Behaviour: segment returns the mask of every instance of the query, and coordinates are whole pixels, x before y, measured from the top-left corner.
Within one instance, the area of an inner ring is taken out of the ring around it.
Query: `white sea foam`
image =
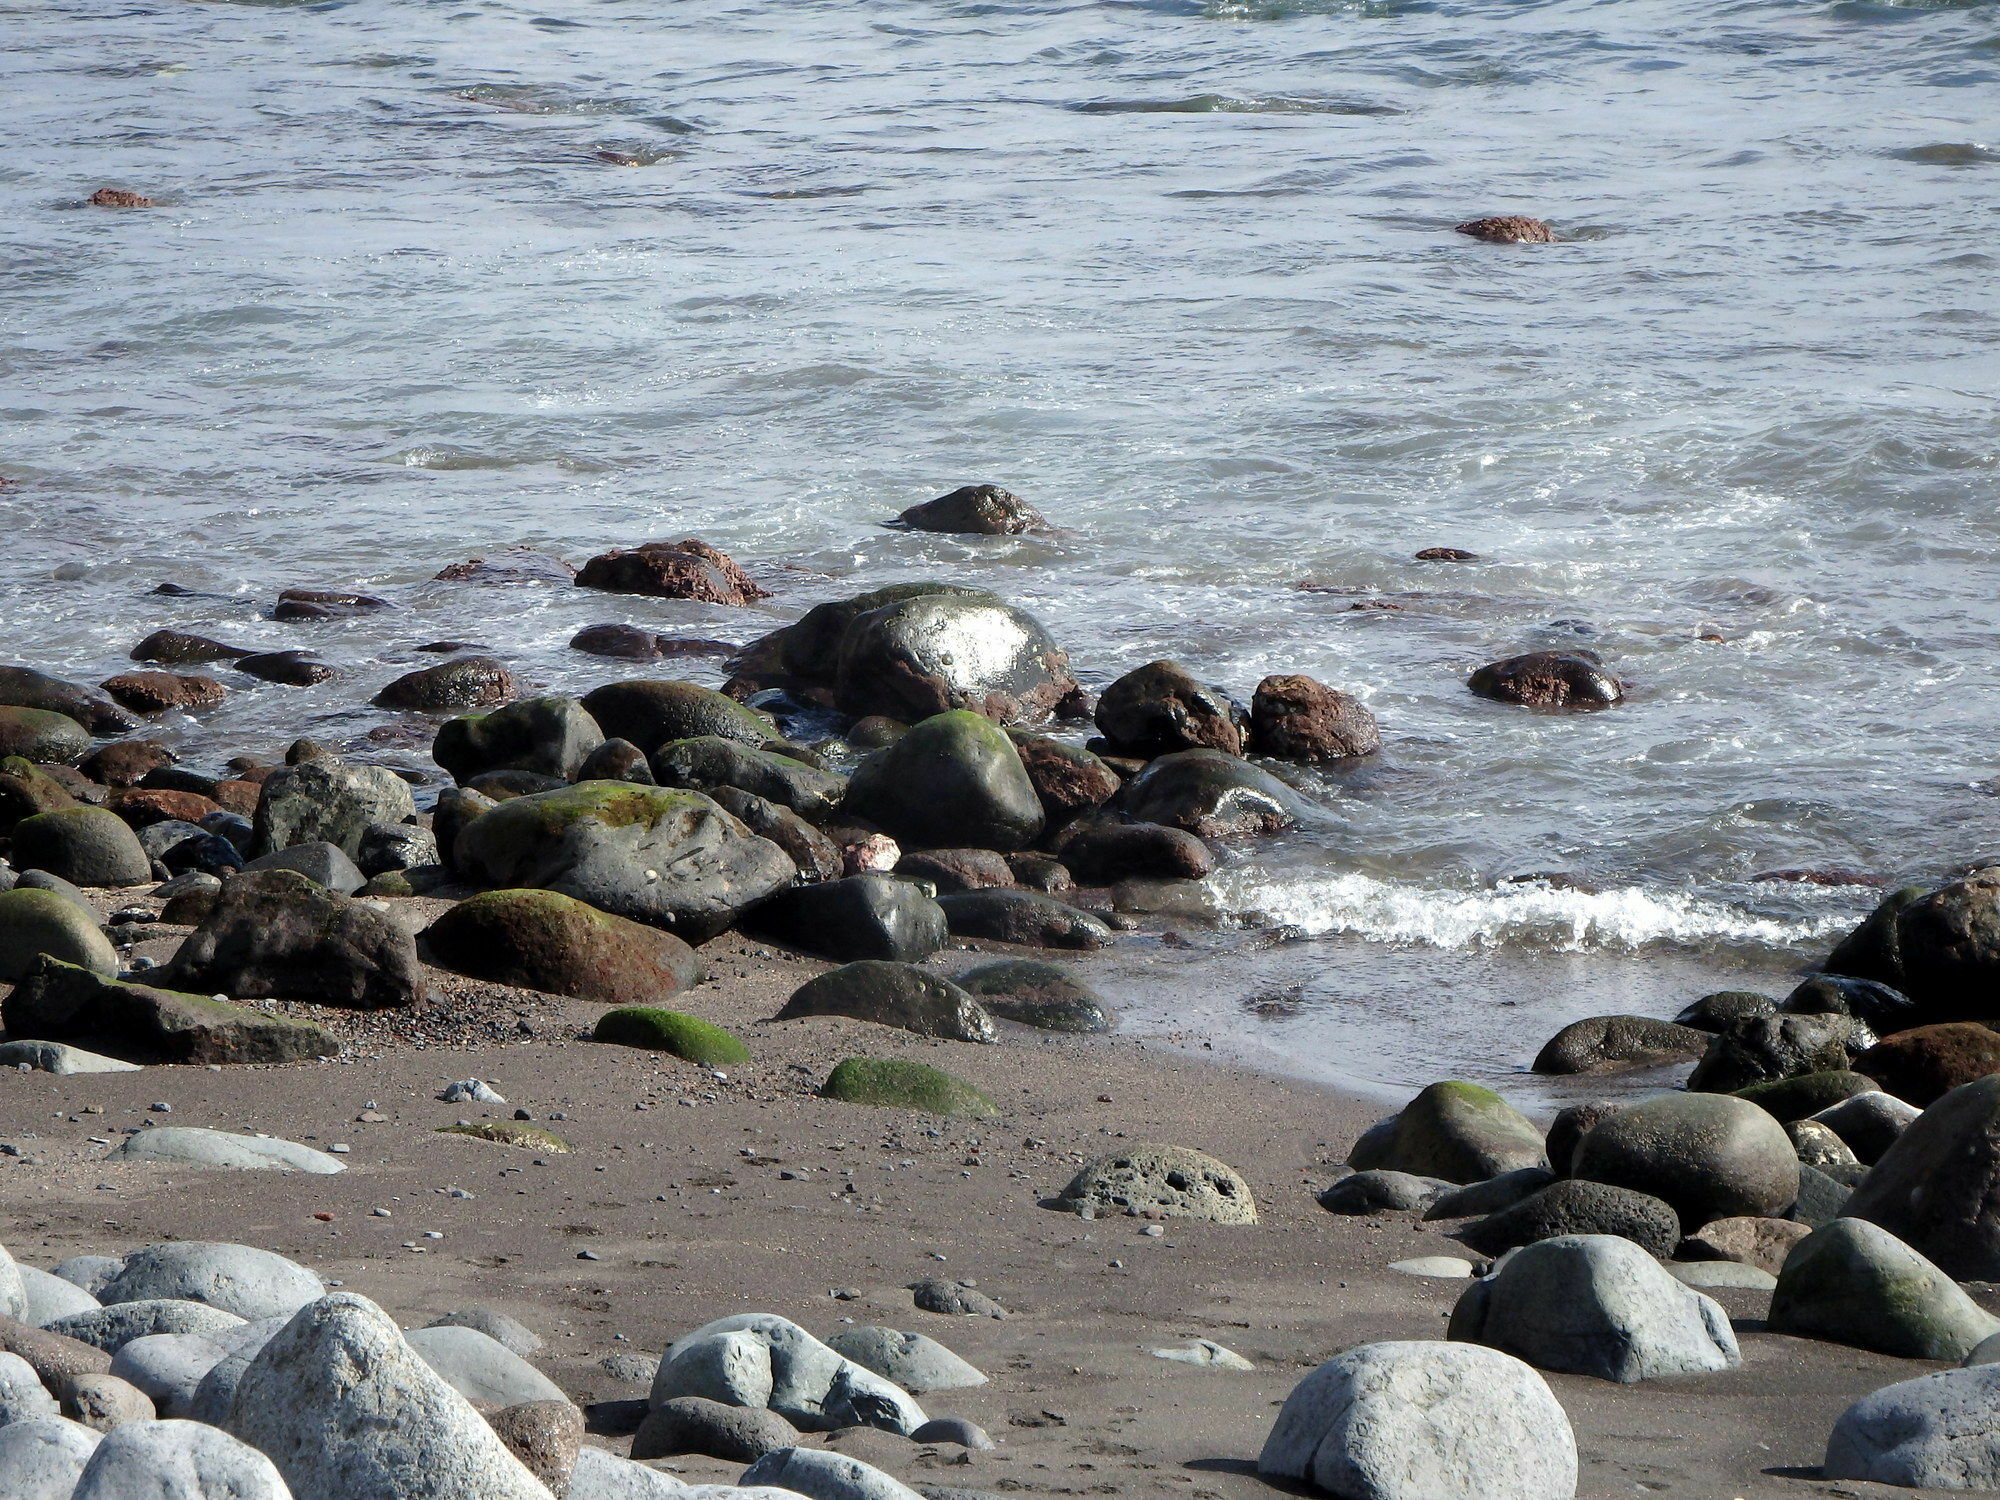
[[[1312,936],[1348,933],[1382,941],[1420,943],[1447,948],[1518,944],[1565,952],[1636,949],[1652,943],[1715,946],[1783,947],[1835,937],[1851,928],[1861,913],[1849,908],[1790,918],[1756,914],[1714,897],[1631,886],[1591,892],[1529,883],[1487,890],[1452,891],[1389,882],[1358,873],[1332,875],[1261,871],[1245,867],[1218,872],[1208,884],[1218,913],[1231,920],[1295,927]]]

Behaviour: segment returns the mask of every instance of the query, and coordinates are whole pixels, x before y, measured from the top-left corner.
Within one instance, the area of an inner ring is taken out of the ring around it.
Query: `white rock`
[[[92,1309],[99,1305],[96,1297],[68,1280],[37,1268],[17,1264],[17,1270],[22,1280],[27,1308],[23,1321],[39,1327],[54,1318]]]
[[[219,1332],[240,1326],[245,1320],[222,1309],[176,1299],[158,1299],[122,1303],[52,1320],[47,1328],[113,1353],[133,1339],[154,1334],[196,1334],[211,1338]]]
[[[650,1394],[652,1405],[682,1395],[701,1396],[735,1405],[769,1407],[803,1430],[820,1431],[864,1424],[907,1435],[929,1420],[918,1405],[897,1385],[839,1354],[790,1321],[771,1314],[737,1314],[710,1323],[672,1344],[662,1359]]]
[[[143,1247],[127,1256],[119,1273],[97,1294],[104,1305],[163,1298],[206,1303],[248,1320],[290,1315],[325,1293],[318,1275],[274,1252],[239,1244],[200,1242],[173,1242]]]
[[[847,1455],[821,1450],[786,1448],[770,1452],[746,1469],[740,1480],[745,1487],[765,1486],[792,1491],[815,1500],[923,1500],[915,1491],[882,1471]]]
[[[99,1443],[79,1479],[71,1500],[293,1500],[292,1494],[268,1458],[224,1432],[197,1422],[171,1421],[132,1421],[118,1426]]]
[[[271,1457],[299,1500],[554,1500],[511,1452],[469,1402],[424,1363],[383,1310],[357,1295],[336,1292],[302,1309],[253,1359],[239,1381],[226,1421],[227,1429]]]
[[[299,1144],[274,1138],[249,1136],[198,1127],[156,1127],[137,1131],[107,1155],[112,1160],[166,1162],[243,1169],[270,1169],[328,1175],[345,1170],[344,1164],[333,1157]]]
[[[53,1268],[52,1274],[86,1291],[95,1299],[97,1292],[122,1268],[123,1258],[100,1255],[78,1255],[66,1259]]]
[[[452,1083],[436,1095],[439,1100],[450,1103],[472,1102],[502,1104],[508,1102],[489,1083],[476,1078],[470,1078]]]
[[[1359,1346],[1322,1365],[1298,1384],[1287,1398],[1258,1460],[1260,1474],[1311,1482],[1332,1494],[1380,1500],[1575,1500],[1578,1463],[1574,1437],[1564,1412],[1538,1372],[1514,1357],[1476,1345],[1429,1342],[1387,1342]]]
[[[17,1421],[0,1428],[0,1494],[11,1500],[70,1500],[78,1480],[101,1436],[86,1426],[60,1418]]]
[[[1475,1264],[1460,1258],[1446,1255],[1436,1255],[1411,1258],[1391,1263],[1389,1269],[1405,1275],[1445,1279],[1467,1279],[1478,1273]]]
[[[616,1456],[601,1449],[586,1445],[580,1448],[565,1500],[669,1500],[687,1500],[693,1490],[671,1475]]]
[[[1158,1358],[1182,1363],[1245,1371],[1255,1369],[1254,1363],[1218,1343],[1205,1339],[1193,1339],[1184,1347],[1150,1349],[1150,1353]]]
[[[0,1314],[20,1320],[25,1320],[28,1308],[26,1293],[20,1270],[4,1246],[0,1246]]]
[[[407,1342],[436,1373],[469,1399],[503,1407],[540,1400],[568,1401],[567,1395],[551,1380],[493,1338],[471,1327],[448,1325],[414,1330],[404,1335]]]
[[[168,1419],[190,1418],[192,1399],[203,1378],[224,1357],[225,1351],[217,1342],[196,1334],[159,1334],[141,1336],[122,1345],[114,1354],[109,1373],[132,1384],[152,1400],[159,1416]]]
[[[428,1327],[458,1326],[472,1328],[496,1340],[512,1352],[524,1358],[531,1358],[544,1348],[543,1340],[525,1325],[508,1315],[489,1308],[473,1307],[451,1311],[432,1320]],[[460,1193],[464,1198],[472,1195]]]
[[[1667,1262],[1663,1268],[1685,1285],[1697,1288],[1723,1288],[1770,1291],[1776,1288],[1778,1278],[1760,1267],[1733,1261]]]
[[[0,1351],[0,1424],[58,1418],[59,1410],[55,1398],[47,1391],[33,1367],[18,1355]]]
[[[141,1070],[138,1065],[84,1050],[64,1043],[42,1040],[22,1040],[0,1043],[0,1068],[27,1066],[31,1069],[61,1075],[128,1072]]]
[[[1988,1364],[1924,1375],[1880,1389],[1852,1404],[1835,1423],[1825,1451],[1824,1478],[1863,1480],[1900,1487],[1982,1491],[2000,1490],[2000,1364]]]
[[[270,1318],[256,1321],[208,1336],[223,1350],[223,1357],[204,1375],[189,1402],[188,1417],[214,1425],[223,1426],[243,1372],[258,1353],[289,1322],[288,1318]]]

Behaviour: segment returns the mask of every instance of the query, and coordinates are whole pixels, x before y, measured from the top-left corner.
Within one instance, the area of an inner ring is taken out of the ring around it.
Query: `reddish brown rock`
[[[1786,1219],[1741,1216],[1711,1221],[1681,1243],[1680,1258],[1691,1260],[1727,1260],[1754,1266],[1777,1275],[1791,1249],[1811,1232],[1810,1225]]]
[[[1255,753],[1290,760],[1324,762],[1372,753],[1380,748],[1379,728],[1371,711],[1357,699],[1304,675],[1275,675],[1264,678],[1254,693],[1251,709],[1250,748]]]
[[[1099,697],[1094,718],[1112,751],[1149,759],[1187,749],[1206,748],[1240,756],[1243,747],[1236,706],[1218,691],[1196,680],[1179,664],[1162,659],[1131,670],[1109,685]]]
[[[524,548],[508,548],[489,558],[476,558],[448,566],[435,575],[435,581],[467,582],[485,584],[571,584],[577,571],[561,558]]]
[[[630,550],[614,550],[589,559],[575,577],[576,585],[608,591],[693,600],[728,605],[746,605],[771,595],[748,578],[737,564],[723,552],[692,537],[675,543],[649,543]]]
[[[568,1400],[551,1399],[521,1403],[492,1413],[487,1420],[495,1433],[520,1462],[555,1495],[567,1495],[585,1428],[583,1413]]]
[[[903,854],[895,866],[896,873],[931,882],[939,896],[983,889],[1014,887],[1015,880],[1012,868],[1000,853],[974,848],[942,848]]]
[[[429,712],[454,712],[506,703],[518,695],[517,685],[505,665],[493,657],[476,656],[460,658],[406,674],[385,685],[371,701],[377,707]]]
[[[260,797],[261,781],[248,779],[232,779],[218,782],[213,798],[221,809],[245,817],[253,817]]]
[[[1912,1028],[1882,1039],[1853,1062],[1854,1070],[1876,1080],[1886,1092],[1921,1108],[1927,1107],[1944,1094],[1961,1085],[2000,1071],[2000,1034],[1978,1022],[1950,1022]]]
[[[162,821],[177,820],[198,824],[203,817],[218,810],[218,803],[208,797],[187,791],[135,788],[120,792],[113,805],[116,812],[133,828],[143,828]]]
[[[1051,829],[1103,804],[1118,792],[1122,783],[1118,773],[1100,757],[1077,746],[1029,731],[1008,731],[1044,809],[1047,824]]]
[[[1495,216],[1477,219],[1455,226],[1455,231],[1486,243],[1506,244],[1527,243],[1555,243],[1556,237],[1549,224],[1538,219],[1522,216]]]
[[[157,206],[156,200],[127,190],[111,188],[101,188],[92,194],[89,200],[91,206],[117,208],[148,208]]]
[[[1623,684],[1605,669],[1594,652],[1578,651],[1529,653],[1481,666],[1467,681],[1472,692],[1499,701],[1534,707],[1604,708],[1623,700]]]
[[[104,681],[101,687],[122,705],[139,713],[154,714],[176,709],[191,713],[206,711],[219,707],[227,696],[227,689],[219,682],[209,677],[153,671],[120,674]]]
[[[662,656],[661,638],[655,633],[625,624],[601,624],[586,627],[571,638],[568,644],[571,649],[593,655],[634,660],[649,660]]]
[[[124,787],[136,785],[151,772],[173,764],[179,759],[168,746],[156,740],[138,739],[113,742],[97,748],[79,762],[78,769],[93,781],[105,786]]]
[[[132,648],[130,655],[134,660],[172,665],[186,665],[218,661],[234,662],[254,654],[250,648],[235,647],[201,636],[171,629],[162,629],[154,632]]]
[[[1414,560],[1462,563],[1479,560],[1479,555],[1463,549],[1446,546],[1435,546],[1422,549],[1414,554]]]

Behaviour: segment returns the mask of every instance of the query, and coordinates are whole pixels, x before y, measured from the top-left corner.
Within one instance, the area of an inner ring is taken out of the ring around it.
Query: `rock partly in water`
[[[1304,813],[1304,800],[1281,781],[1239,757],[1214,749],[1195,749],[1159,756],[1123,787],[1117,801],[1119,808],[1136,821],[1163,824],[1206,838],[1278,832],[1299,822]]]
[[[1532,652],[1487,664],[1473,673],[1467,683],[1473,693],[1503,702],[1533,707],[1603,708],[1620,702],[1624,695],[1622,682],[1605,669],[1600,658],[1588,650]]]
[[[125,734],[138,727],[137,721],[101,692],[22,666],[0,665],[0,705],[63,715],[81,725],[93,735],[101,737]]]
[[[1199,682],[1177,663],[1161,660],[1130,670],[1104,689],[1095,708],[1095,720],[1111,754],[1145,760],[1183,750],[1207,748],[1239,756],[1243,750],[1244,715],[1240,707],[1218,689]]]
[[[1012,742],[995,724],[975,712],[953,711],[925,719],[892,744],[869,755],[849,778],[841,812],[886,832],[906,848],[971,847],[1004,851],[1024,848],[1041,833],[1044,821],[1040,799]]]
[[[1113,935],[1103,919],[1039,892],[1015,889],[973,891],[941,897],[937,900],[952,935],[1028,946],[1090,951],[1110,944]]]
[[[1098,1033],[1113,1030],[1113,1015],[1099,996],[1069,969],[1038,959],[1005,959],[965,969],[953,976],[955,983],[978,1000],[996,1017],[1045,1030]]]
[[[1046,520],[1027,501],[993,484],[966,485],[935,499],[905,508],[896,519],[908,529],[945,533],[987,535],[1012,535],[1051,530]]]
[[[603,731],[577,700],[563,696],[517,700],[489,713],[452,719],[440,727],[432,745],[432,758],[461,783],[485,772],[508,770],[533,772],[568,779],[577,778],[584,763],[606,741]]]
[[[519,688],[505,664],[492,656],[467,655],[406,673],[387,683],[371,700],[374,707],[429,713],[460,713],[469,709],[501,705],[515,697]]]
[[[1250,708],[1249,751],[1259,755],[1311,763],[1325,763],[1376,752],[1382,743],[1374,714],[1358,699],[1305,675],[1268,675],[1257,685]]]
[[[1692,1090],[1725,1093],[1806,1074],[1846,1071],[1855,1057],[1875,1043],[1874,1035],[1851,1017],[1832,1015],[1781,1015],[1736,1021],[1713,1036],[1686,1085]]]
[[[573,579],[576,585],[605,591],[745,607],[771,595],[754,583],[727,554],[698,539],[689,538],[676,542],[649,542],[629,550],[613,550],[588,559]]]
[[[1591,1074],[1665,1065],[1698,1059],[1710,1044],[1708,1034],[1691,1028],[1640,1016],[1616,1015],[1586,1018],[1563,1027],[1542,1049],[1532,1064],[1534,1072],[1561,1075]]]

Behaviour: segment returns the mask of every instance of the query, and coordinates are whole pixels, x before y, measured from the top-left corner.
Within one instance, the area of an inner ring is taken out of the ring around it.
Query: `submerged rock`
[[[1028,502],[993,484],[967,485],[937,498],[902,510],[896,520],[909,529],[946,533],[992,535],[1010,535],[1051,530],[1047,522]]]
[[[575,585],[608,591],[743,606],[770,596],[769,592],[756,585],[728,555],[702,541],[690,538],[675,542],[652,542],[630,550],[612,550],[589,559],[575,575]]]
[[[1548,224],[1536,218],[1514,215],[1479,218],[1453,227],[1456,232],[1487,243],[1506,244],[1556,242],[1556,236]]]
[[[1541,1049],[1532,1066],[1536,1073],[1564,1075],[1590,1074],[1648,1067],[1697,1059],[1709,1045],[1709,1035],[1692,1028],[1639,1016],[1617,1015],[1586,1018],[1564,1027]]]
[[[1473,673],[1467,683],[1473,693],[1499,701],[1533,707],[1603,708],[1622,701],[1623,686],[1591,651],[1535,652],[1487,664]]]

